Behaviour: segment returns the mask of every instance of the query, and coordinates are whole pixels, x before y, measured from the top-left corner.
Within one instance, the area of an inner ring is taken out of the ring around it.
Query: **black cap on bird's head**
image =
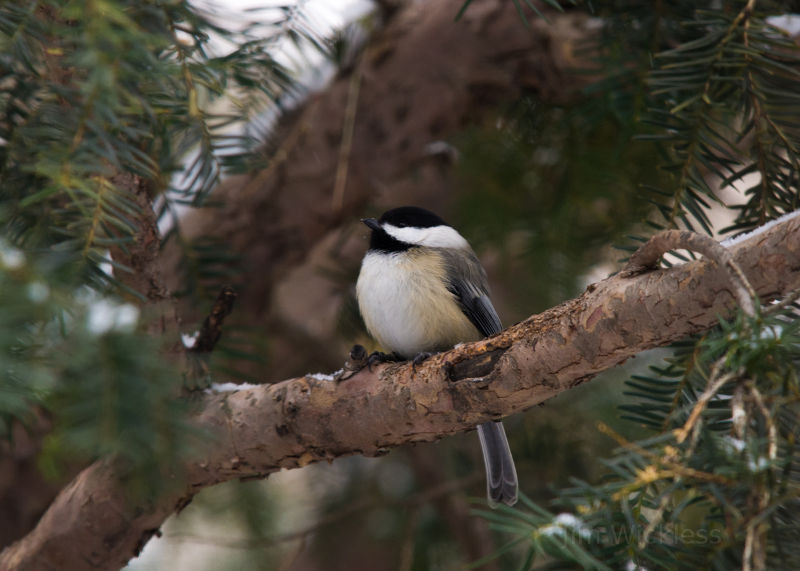
[[[442,218],[430,211],[416,206],[404,206],[389,210],[382,215],[379,221],[382,224],[390,224],[397,227],[429,228],[439,226],[449,226]]]
[[[403,206],[386,211],[378,220],[371,218],[362,219],[362,222],[372,230],[370,245],[370,250],[389,252],[396,252],[403,251],[415,246],[424,245],[415,240],[405,239],[399,235],[397,231],[402,228],[427,229],[441,227],[452,228],[442,218],[430,211],[416,206]]]

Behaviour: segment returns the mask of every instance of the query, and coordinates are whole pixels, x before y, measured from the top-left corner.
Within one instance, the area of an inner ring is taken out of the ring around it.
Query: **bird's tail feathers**
[[[510,506],[516,503],[518,496],[518,482],[515,467],[502,422],[488,422],[478,426],[477,429],[480,440],[486,470],[487,482],[487,496],[490,507],[496,507],[500,502]]]

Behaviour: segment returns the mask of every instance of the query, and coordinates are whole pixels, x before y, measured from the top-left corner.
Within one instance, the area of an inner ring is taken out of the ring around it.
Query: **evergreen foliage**
[[[800,562],[797,542],[798,522],[791,514],[797,510],[797,482],[798,378],[796,365],[800,356],[799,320],[786,318],[786,307],[749,318],[740,315],[734,322],[726,322],[694,344],[685,344],[664,369],[654,365],[651,376],[638,376],[627,382],[637,403],[623,407],[630,419],[652,430],[652,436],[631,443],[601,423],[600,429],[616,439],[621,449],[607,462],[608,474],[598,485],[575,480],[573,487],[560,490],[554,505],[561,513],[556,515],[527,500],[521,509],[483,515],[498,527],[519,536],[522,541],[532,538],[528,559],[545,555],[592,569],[643,568],[796,568]]]
[[[102,456],[112,456],[134,473],[131,486],[143,492],[158,492],[162,471],[174,467],[191,439],[176,383],[181,373],[162,355],[165,342],[143,333],[147,319],[138,320],[139,310],[119,298],[143,297],[123,285],[132,269],[110,259],[108,249],[127,251],[140,229],[142,209],[125,177],[141,179],[160,219],[185,250],[191,277],[185,281],[189,290],[218,273],[208,261],[224,266],[229,259],[206,243],[182,242],[176,212],[182,205],[202,206],[224,174],[246,168],[253,149],[262,142],[265,120],[296,92],[296,83],[285,66],[274,59],[282,40],[323,48],[301,9],[291,5],[269,9],[267,23],[239,22],[217,23],[212,15],[185,1],[47,0],[1,3],[0,10],[0,248],[1,263],[0,334],[0,436],[9,439],[16,423],[29,426],[44,409],[56,427],[48,439],[44,464],[54,471],[64,459],[84,462]]]
[[[130,479],[130,493],[135,496],[159,493],[170,480],[164,476],[177,469],[198,433],[186,424],[186,404],[176,398],[180,393],[180,373],[169,362],[159,358],[161,340],[137,333],[139,310],[136,306],[99,293],[86,286],[77,287],[71,255],[36,252],[31,256],[3,240],[0,244],[0,286],[3,292],[3,308],[0,312],[0,367],[3,373],[0,383],[0,437],[8,439],[21,428],[35,431],[42,414],[52,419],[54,426],[47,436],[40,467],[54,476],[64,464],[74,465],[88,462],[100,456],[114,458]]]
[[[800,566],[798,504],[797,440],[800,408],[797,308],[790,299],[748,317],[743,312],[703,336],[676,344],[673,355],[644,375],[635,375],[627,382],[629,403],[621,406],[622,416],[651,434],[631,442],[600,422],[600,428],[620,445],[599,484],[574,480],[574,486],[557,491],[550,511],[524,497],[522,507],[481,513],[495,528],[517,537],[506,549],[524,544],[527,554],[520,568],[576,566],[589,569],[659,569],[696,568],[791,569]],[[664,177],[659,184],[644,185],[655,210],[647,224],[653,229],[682,228],[708,233],[736,233],[752,229],[798,207],[797,165],[800,134],[796,111],[800,105],[800,50],[795,40],[770,23],[769,17],[789,12],[788,6],[750,2],[720,5],[689,3],[592,3],[604,20],[603,30],[589,50],[603,55],[595,60],[603,79],[587,89],[587,94],[622,120],[632,121],[638,134],[633,145],[655,143]],[[741,191],[743,202],[733,206],[733,224],[717,229],[708,213],[713,202],[725,207],[720,191],[733,183]]]

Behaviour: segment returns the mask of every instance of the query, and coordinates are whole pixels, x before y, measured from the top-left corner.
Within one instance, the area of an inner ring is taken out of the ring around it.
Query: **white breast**
[[[442,264],[438,263],[438,254],[431,250],[414,248],[404,252],[390,254],[370,252],[364,258],[357,284],[357,294],[360,311],[368,330],[385,351],[395,352],[406,358],[410,358],[421,352],[445,350],[460,342],[479,339],[480,335],[458,306],[452,293],[447,290]]]

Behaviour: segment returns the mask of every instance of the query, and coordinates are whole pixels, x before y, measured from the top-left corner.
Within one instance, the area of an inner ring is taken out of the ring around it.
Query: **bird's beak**
[[[362,224],[363,223],[371,229],[374,230],[378,230],[380,229],[380,225],[378,221],[374,218],[364,218],[366,219],[361,219]]]

